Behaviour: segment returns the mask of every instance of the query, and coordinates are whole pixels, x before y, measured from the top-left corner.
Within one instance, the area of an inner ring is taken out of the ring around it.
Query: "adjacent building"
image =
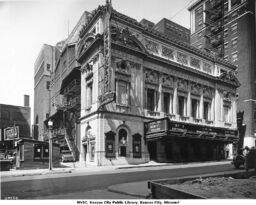
[[[0,104],[0,142],[1,140],[0,147],[0,151],[3,152],[7,149],[8,150],[12,151],[14,148],[14,143],[15,139],[31,138],[31,109],[29,103],[29,97],[28,95],[24,95],[24,106],[9,105],[5,104]]]
[[[33,138],[37,140],[38,139],[43,140],[44,137],[47,136],[47,130],[44,121],[49,118],[50,112],[50,92],[51,74],[55,65],[55,59],[59,52],[58,48],[50,45],[44,44],[42,47],[34,65],[34,113],[33,134]]]
[[[215,55],[230,61],[238,66],[238,70],[236,71],[238,79],[241,84],[240,88],[238,90],[239,95],[238,102],[238,111],[244,112],[244,123],[246,127],[244,146],[255,147],[256,119],[256,91],[255,50],[256,49],[255,44],[255,0],[199,0],[189,7],[189,11],[191,12],[191,44],[195,47],[205,50]],[[227,72],[224,68],[221,72]]]
[[[238,141],[236,133],[237,127],[236,117],[237,91],[239,83],[234,74],[237,68],[234,64],[195,48],[176,39],[141,24],[131,17],[124,15],[113,9],[111,4],[107,1],[107,5],[98,7],[91,15],[87,23],[81,28],[77,50],[77,59],[81,66],[81,94],[80,123],[81,141],[79,162],[83,164],[90,164],[100,166],[122,164],[138,164],[154,160],[162,162],[170,161],[174,162],[224,159],[226,148],[232,154],[233,148],[232,144]]]

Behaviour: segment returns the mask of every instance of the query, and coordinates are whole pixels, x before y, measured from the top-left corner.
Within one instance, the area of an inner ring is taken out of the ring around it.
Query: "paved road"
[[[70,174],[59,176],[55,176],[50,178],[46,178],[30,179],[5,182],[1,182],[1,190],[2,194],[1,199],[10,196],[16,196],[20,199],[25,199],[38,198],[48,196],[58,195],[62,196],[66,194],[67,196],[73,193],[94,193],[91,191],[96,190],[99,194],[94,197],[101,197],[98,199],[105,199],[109,196],[104,197],[104,193],[109,186],[116,184],[157,179],[161,179],[165,178],[186,176],[191,175],[195,175],[235,170],[231,165],[214,165],[216,166],[195,167],[191,168],[173,169],[160,168],[150,169],[145,168],[124,170],[116,170],[109,173],[98,173],[90,175],[74,174]],[[83,196],[86,197],[86,194]]]

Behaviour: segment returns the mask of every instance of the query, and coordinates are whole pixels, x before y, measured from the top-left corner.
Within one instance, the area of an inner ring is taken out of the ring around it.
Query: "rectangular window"
[[[225,42],[224,44],[224,48],[227,49],[228,47],[228,42]]]
[[[89,83],[87,86],[87,107],[90,107],[92,105],[92,101],[93,89],[93,83]]]
[[[117,81],[117,103],[121,105],[128,105],[129,103],[129,86],[127,82],[123,81]]]
[[[223,121],[225,122],[229,122],[227,123],[231,122],[231,107],[228,105],[224,105],[223,110]]]
[[[193,99],[192,98],[191,105],[191,116],[194,118],[199,118],[199,100]]]
[[[49,145],[43,145],[42,149],[43,147],[43,158],[49,158]]]
[[[225,29],[224,32],[224,38],[227,38],[228,36],[228,29]]]
[[[204,102],[203,109],[204,111],[203,116],[205,120],[210,120],[210,108],[211,106],[209,102]]]
[[[238,61],[238,54],[239,53],[235,52],[233,53],[232,54],[232,61],[234,62]]]
[[[231,40],[232,49],[233,48],[237,47],[237,38],[235,38]]]
[[[185,97],[181,96],[179,96],[178,99],[178,114],[181,116],[186,116],[187,114],[187,99]]]
[[[236,23],[231,26],[232,34],[236,34],[237,32],[237,23]]]
[[[156,91],[152,89],[147,89],[147,100],[146,98],[147,102],[146,100],[147,104],[147,109],[150,111],[155,111],[155,106],[156,102],[154,101],[156,101],[155,97],[155,93]]]
[[[42,148],[40,144],[34,144],[34,159],[41,159],[41,151],[42,153],[41,148]]]
[[[163,93],[163,112],[168,113],[170,113],[170,94],[168,93]]]

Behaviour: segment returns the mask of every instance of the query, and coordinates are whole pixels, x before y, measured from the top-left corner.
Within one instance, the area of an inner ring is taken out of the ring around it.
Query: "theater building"
[[[226,149],[232,154],[232,144],[238,141],[236,134],[237,127],[236,122],[236,91],[239,86],[239,82],[234,75],[235,65],[211,55],[180,41],[169,38],[165,35],[153,29],[148,28],[139,23],[134,19],[118,12],[112,8],[111,3],[107,2],[106,6],[100,6],[93,11],[90,18],[80,31],[77,55],[77,59],[81,66],[81,112],[80,117],[81,131],[80,163],[102,166],[108,165],[145,163],[151,160],[162,162],[172,162],[211,160],[224,159]],[[221,74],[220,70],[228,71]]]

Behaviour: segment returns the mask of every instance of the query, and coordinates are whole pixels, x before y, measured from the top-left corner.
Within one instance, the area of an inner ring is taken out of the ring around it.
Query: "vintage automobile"
[[[252,148],[254,149],[250,149],[248,154],[246,157],[242,152],[242,150],[240,150],[238,154],[235,156],[234,157],[232,163],[236,169],[239,169],[241,165],[242,166],[247,170],[253,168],[255,168],[256,171],[256,149]]]

